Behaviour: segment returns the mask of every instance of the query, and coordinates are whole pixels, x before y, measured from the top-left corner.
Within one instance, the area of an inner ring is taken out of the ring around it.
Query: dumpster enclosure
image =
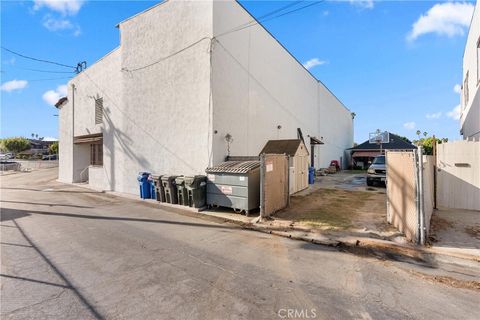
[[[262,218],[267,217],[276,212],[288,206],[289,202],[289,167],[288,156],[284,154],[263,154],[260,161],[261,163],[260,206],[260,214]]]

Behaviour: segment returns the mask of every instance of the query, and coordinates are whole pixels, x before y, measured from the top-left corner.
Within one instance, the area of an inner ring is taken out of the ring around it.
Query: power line
[[[122,71],[132,72],[141,70],[152,66],[170,58],[196,45],[204,40],[211,40],[211,38],[209,37],[204,37],[179,50],[175,52],[156,61],[144,66],[140,67],[134,69],[122,68]]]
[[[1,48],[6,51],[23,58],[32,60],[36,61],[41,62],[52,64],[64,67],[75,69],[75,66],[71,66],[56,62],[42,59],[40,59],[24,55],[17,52],[11,50],[7,48],[2,46]]]
[[[28,80],[28,79],[25,81],[33,82],[46,81],[55,80],[59,80],[72,79],[72,77],[61,77],[57,78],[53,78],[39,79]]]
[[[253,23],[248,23],[246,26],[245,24],[220,34],[214,37],[216,38],[235,32],[260,24],[260,26],[262,22],[266,22],[286,15],[314,6],[324,2],[325,0],[318,0],[320,1],[313,2],[299,8],[296,8],[289,11],[277,14],[278,15],[270,16],[269,18],[261,20],[261,19],[252,20]],[[275,11],[282,11],[286,8],[284,6],[283,10],[282,8]]]
[[[16,66],[12,66],[19,69],[31,71],[45,73],[69,74],[75,73],[75,71],[63,71],[47,70],[35,69],[20,67]]]
[[[300,1],[294,1],[294,2],[282,7],[265,14],[260,16],[257,18],[255,18],[248,22],[231,29],[223,33],[216,36],[217,37],[221,36],[228,33],[232,32],[237,29],[242,28],[253,23],[254,24],[261,20],[291,7],[299,4],[306,1],[307,0],[302,0]]]

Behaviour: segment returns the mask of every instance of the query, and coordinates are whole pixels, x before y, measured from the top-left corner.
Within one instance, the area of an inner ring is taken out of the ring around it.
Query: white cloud
[[[28,81],[24,80],[12,80],[2,84],[0,88],[2,92],[3,91],[10,92],[16,90],[20,90],[24,88],[28,85]]]
[[[366,9],[373,9],[374,5],[374,0],[349,0],[349,2],[353,5]]]
[[[44,101],[48,104],[53,106],[56,102],[57,103],[59,99],[67,95],[67,86],[65,85],[59,85],[56,90],[50,90],[44,93],[42,97]]]
[[[461,115],[461,107],[462,106],[458,105],[449,112],[447,112],[447,116],[455,120],[459,120]]]
[[[438,112],[436,113],[427,113],[426,116],[427,119],[438,119],[442,116],[442,112]]]
[[[43,22],[43,26],[50,31],[57,31],[62,30],[71,29],[74,27],[70,20],[66,19],[58,19],[46,16]]]
[[[461,86],[460,84],[456,84],[453,89],[454,92],[458,94],[461,94]]]
[[[444,3],[436,4],[431,8],[412,25],[412,29],[407,36],[407,41],[413,41],[422,35],[430,33],[435,33],[438,35],[444,35],[451,37],[458,35],[463,35],[470,24],[474,8],[474,4],[463,2],[446,2]]]
[[[303,66],[308,70],[316,66],[325,64],[326,62],[327,61],[320,60],[317,58],[313,58],[303,63]]]
[[[33,9],[38,10],[44,7],[62,14],[63,15],[68,15],[72,16],[77,14],[81,8],[84,3],[84,0],[34,0],[34,5]]]
[[[416,126],[415,122],[407,122],[403,124],[403,127],[408,130],[414,130]]]

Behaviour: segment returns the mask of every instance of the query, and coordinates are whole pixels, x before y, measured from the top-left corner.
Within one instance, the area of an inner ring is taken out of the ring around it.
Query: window
[[[463,88],[464,102],[464,106],[465,108],[468,104],[469,100],[469,91],[468,84],[469,76],[469,72],[467,71],[465,78]]]
[[[91,144],[90,147],[90,165],[101,166],[103,165],[103,144]]]
[[[99,124],[103,123],[103,98],[97,98],[99,99],[95,99],[95,124]]]

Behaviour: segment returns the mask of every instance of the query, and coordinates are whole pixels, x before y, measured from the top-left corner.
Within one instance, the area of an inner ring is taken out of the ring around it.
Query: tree
[[[58,152],[59,146],[58,141],[56,141],[52,143],[49,147],[49,153],[52,154],[58,154]]]
[[[423,133],[424,137],[427,137],[428,133],[426,131],[424,132]]]
[[[31,133],[32,140],[34,138],[35,134],[33,133]]]
[[[30,143],[27,138],[19,137],[14,137],[12,138],[7,138],[2,140],[2,143],[6,150],[11,151],[9,152],[17,153],[21,152],[30,148]]]
[[[37,140],[39,135],[37,133],[36,135],[35,133],[35,137]]]

